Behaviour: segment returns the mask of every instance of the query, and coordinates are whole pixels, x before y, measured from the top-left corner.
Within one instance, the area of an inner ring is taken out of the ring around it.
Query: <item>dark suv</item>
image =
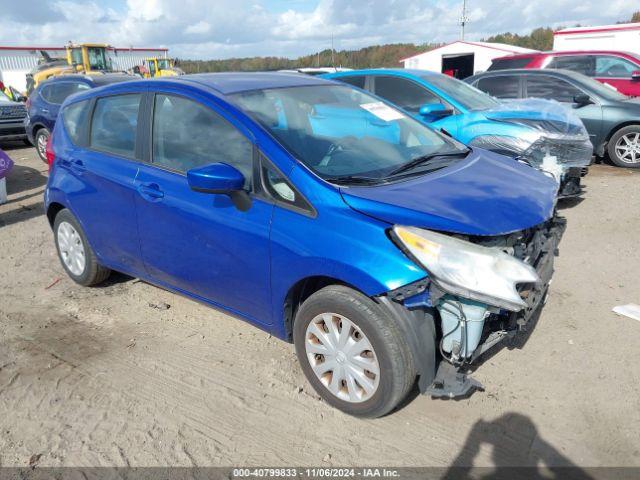
[[[24,121],[27,114],[26,108],[24,104],[12,100],[0,90],[0,141],[11,140],[26,140]]]
[[[89,75],[63,75],[52,78],[40,84],[31,94],[27,102],[28,116],[25,121],[26,134],[31,144],[36,146],[38,154],[42,160],[46,162],[46,145],[54,126],[61,105],[67,97],[75,93],[109,84],[132,80],[136,80],[138,77],[119,73],[117,74]]]
[[[465,81],[493,96],[502,99],[515,99],[531,97],[555,100],[568,106],[583,122],[593,145],[595,154],[601,157],[607,152],[614,165],[629,168],[640,168],[640,99],[628,97],[601,83],[576,72],[565,70],[542,70],[516,69],[485,72],[465,79]]]

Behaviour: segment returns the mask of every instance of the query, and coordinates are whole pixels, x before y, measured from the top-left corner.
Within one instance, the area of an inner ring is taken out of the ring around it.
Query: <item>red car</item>
[[[614,51],[603,51],[556,51],[522,54],[512,55],[494,59],[488,70],[498,70],[520,68],[543,69],[565,69],[575,71],[594,78],[603,83],[610,84],[623,94],[631,96],[640,96],[640,56],[633,53]]]

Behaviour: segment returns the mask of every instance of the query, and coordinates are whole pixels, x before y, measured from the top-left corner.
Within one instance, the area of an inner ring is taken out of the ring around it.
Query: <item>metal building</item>
[[[22,92],[26,90],[26,75],[38,64],[38,60],[42,58],[41,51],[45,52],[52,57],[66,57],[65,47],[19,46],[0,46],[0,80]],[[166,58],[169,50],[165,48],[127,48],[111,47],[109,51],[109,55],[113,62],[114,68],[121,70],[127,70],[142,63],[145,58],[154,57]]]

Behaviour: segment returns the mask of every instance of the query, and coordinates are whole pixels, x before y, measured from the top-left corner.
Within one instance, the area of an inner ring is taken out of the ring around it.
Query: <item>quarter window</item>
[[[481,90],[497,98],[506,99],[515,99],[519,98],[519,77],[511,75],[501,75],[498,76],[483,78],[478,81],[476,86]]]
[[[425,104],[442,103],[438,97],[423,87],[409,80],[402,78],[387,76],[375,76],[375,94],[388,100],[406,110],[412,113],[419,113],[420,108]]]
[[[90,101],[86,100],[80,102],[74,103],[65,107],[62,116],[64,125],[67,132],[74,144],[80,144],[81,142],[83,128],[86,124],[88,116]]]
[[[576,95],[580,95],[584,92],[563,80],[557,78],[553,78],[545,76],[527,76],[527,96],[531,97],[555,100],[564,103],[573,103],[573,100]]]
[[[92,120],[90,146],[95,149],[131,158],[135,157],[135,142],[139,107],[141,98],[141,94],[126,94],[99,98],[96,103]]]
[[[153,163],[166,168],[183,173],[193,168],[215,163],[226,163],[235,167],[245,176],[245,187],[249,188],[252,176],[253,154],[253,143],[222,117],[210,109],[194,101],[181,97],[158,94],[155,98],[153,125]]]
[[[630,78],[633,71],[640,70],[640,66],[636,65],[628,60],[619,57],[602,55],[602,56],[595,56],[595,77],[624,78]]]

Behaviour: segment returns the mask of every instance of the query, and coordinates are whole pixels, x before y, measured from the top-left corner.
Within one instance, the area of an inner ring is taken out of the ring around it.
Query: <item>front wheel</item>
[[[416,374],[413,359],[406,341],[394,320],[382,311],[374,301],[360,293],[347,287],[335,285],[323,288],[309,297],[297,312],[294,325],[294,341],[298,357],[305,375],[318,394],[328,403],[348,414],[363,417],[379,417],[389,412],[403,400],[415,382]]]
[[[47,162],[46,151],[46,147],[50,136],[50,132],[46,128],[42,128],[37,131],[35,135],[34,140],[38,155],[42,161]]]
[[[68,209],[63,209],[56,215],[54,223],[54,237],[59,258],[67,274],[78,284],[88,286],[98,284],[107,279],[111,271],[98,263],[96,256],[88,242],[84,233],[79,223]]]
[[[640,125],[630,125],[615,132],[609,141],[607,146],[609,157],[616,166],[627,168],[640,168]]]

